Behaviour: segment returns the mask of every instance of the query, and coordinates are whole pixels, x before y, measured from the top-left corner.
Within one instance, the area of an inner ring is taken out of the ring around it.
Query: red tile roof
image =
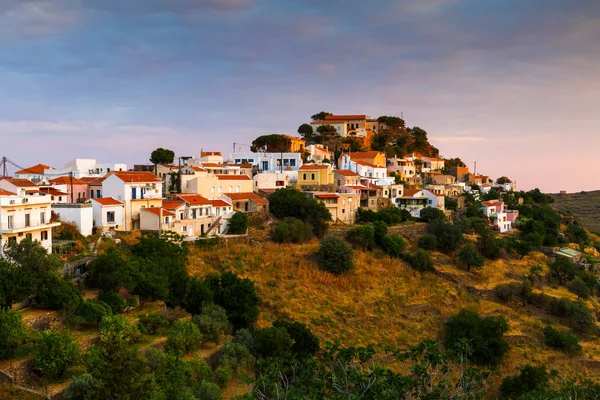
[[[191,205],[206,205],[211,204],[211,202],[203,196],[195,194],[181,194],[176,197],[182,200]]]
[[[366,119],[366,115],[328,115],[324,117],[327,120],[349,120]]]
[[[380,166],[370,163],[358,160],[354,160],[352,161],[359,165],[366,166],[374,168],[386,168],[381,166]]]
[[[311,122],[311,124],[319,125],[334,124],[345,123],[345,121],[343,120],[319,120]]]
[[[44,174],[45,170],[48,169],[54,169],[51,167],[40,163],[34,166],[17,171],[15,174],[25,175],[28,174]]]
[[[243,192],[239,193],[232,193],[224,194],[228,197],[233,200],[252,200],[257,203],[262,203],[260,204],[268,203],[268,200],[252,192]]]
[[[379,151],[365,151],[363,152],[357,152],[349,153],[351,157],[351,158],[356,159],[373,158],[379,155],[384,155],[384,153]]]
[[[254,166],[250,163],[244,163],[236,164],[232,163],[228,163],[225,165],[233,167],[246,168],[251,168]]]
[[[206,169],[196,166],[190,166],[189,168],[197,172],[206,172]]]
[[[142,183],[145,182],[162,182],[160,178],[159,178],[151,172],[143,171],[114,171],[108,174],[115,176],[124,182]]]
[[[347,187],[352,189],[359,190],[366,189],[366,187],[362,185],[347,185],[344,187]]]
[[[330,165],[320,164],[304,164],[298,169],[301,170],[307,170],[324,169],[328,169],[332,167]]]
[[[246,175],[216,175],[219,180],[249,180],[251,181],[252,179]]]
[[[290,135],[284,134],[283,136],[289,139],[294,140],[304,141],[305,143],[305,140],[301,138],[292,136]]]
[[[422,190],[414,189],[405,189],[404,192],[404,196],[408,197],[412,197],[421,191]]]
[[[123,205],[123,203],[111,197],[106,197],[108,198],[94,198],[89,200],[93,200],[104,206],[119,205]]]
[[[163,208],[157,207],[152,207],[148,208],[142,208],[141,210],[150,212],[158,216],[160,216],[161,211],[162,209],[162,215],[163,217],[168,216],[174,216],[176,215],[172,212]]]
[[[225,168],[227,167],[223,164],[214,163],[206,162],[202,162],[201,165],[205,168]]]
[[[163,201],[162,204],[163,208],[170,210],[174,210],[180,207],[186,203],[183,201]]]
[[[366,189],[373,189],[378,190],[383,188],[380,186],[375,185],[369,182],[366,182],[364,185]]]
[[[53,187],[41,187],[39,190],[40,192],[45,193],[52,195],[60,196],[67,195],[67,193],[61,191]]]
[[[223,200],[219,199],[215,199],[217,200],[210,200],[211,204],[216,207],[228,207],[232,205],[228,203]]]
[[[89,185],[101,185],[102,183],[106,178],[107,177],[83,177],[79,179],[81,179]]]
[[[222,156],[221,152],[207,152],[201,151],[200,157],[208,156]]]
[[[315,194],[315,198],[316,197],[320,199],[336,199],[340,197],[334,193],[318,193],[320,194]]]
[[[333,171],[337,174],[339,174],[345,176],[360,176],[359,174],[353,171],[349,170],[337,170]]]
[[[55,178],[49,181],[49,183],[59,185],[70,185],[71,183],[75,185],[87,185],[87,182],[78,178],[74,177],[66,176],[60,176],[62,177]]]
[[[492,201],[484,201],[481,203],[487,207],[499,206],[504,203],[500,202],[502,201],[494,200],[490,200]]]
[[[25,179],[21,179],[8,177],[3,177],[5,178],[0,178],[0,180],[5,180],[10,183],[17,187],[37,187],[34,183],[29,180]]]
[[[17,194],[15,193],[1,189],[0,190],[0,196],[13,196]]]

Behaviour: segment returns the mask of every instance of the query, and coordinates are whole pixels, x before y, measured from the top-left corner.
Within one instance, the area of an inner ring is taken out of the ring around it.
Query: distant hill
[[[600,190],[597,191],[583,192],[567,194],[550,194],[555,200],[555,205],[559,211],[563,211],[570,212],[576,216],[585,228],[594,233],[600,234]]]

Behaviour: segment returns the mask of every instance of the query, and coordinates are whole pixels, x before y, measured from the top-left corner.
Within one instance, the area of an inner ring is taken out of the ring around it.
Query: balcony
[[[31,230],[48,229],[53,227],[60,226],[60,222],[50,223],[43,223],[39,221],[32,221],[28,224],[25,223],[25,221],[16,221],[11,224],[5,223],[0,224],[0,234],[9,234],[29,231]]]

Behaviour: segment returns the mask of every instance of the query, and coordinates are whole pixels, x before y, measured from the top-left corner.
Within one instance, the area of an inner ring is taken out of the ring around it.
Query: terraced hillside
[[[566,211],[574,214],[579,220],[585,228],[594,233],[600,234],[600,190],[597,191],[583,192],[567,194],[551,194],[555,201],[555,205],[559,211]]]

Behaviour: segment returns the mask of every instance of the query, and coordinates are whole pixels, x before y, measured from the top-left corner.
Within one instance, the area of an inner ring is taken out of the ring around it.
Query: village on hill
[[[277,189],[292,187],[323,203],[331,214],[333,223],[352,224],[356,222],[359,208],[377,211],[391,206],[407,212],[412,218],[419,219],[423,210],[429,207],[441,210],[448,216],[464,208],[466,195],[494,197],[480,204],[491,224],[501,232],[510,231],[518,216],[518,211],[506,209],[502,201],[497,201],[501,192],[516,191],[516,185],[504,176],[496,180],[473,172],[459,159],[443,160],[427,141],[426,132],[419,128],[407,129],[398,117],[373,118],[366,115],[334,115],[318,113],[310,124],[303,124],[299,129],[300,137],[274,134],[255,139],[251,151],[224,155],[220,152],[201,150],[197,156],[176,159],[172,151],[160,148],[151,154],[155,165],[101,164],[92,159],[74,159],[58,169],[42,163],[19,169],[11,176],[0,177],[0,198],[3,232],[0,248],[8,242],[30,238],[38,241],[48,250],[52,250],[52,229],[57,226],[57,220],[75,223],[84,237],[98,231],[170,231],[191,240],[206,236],[227,234],[229,221],[236,212],[268,212],[268,197]]]

